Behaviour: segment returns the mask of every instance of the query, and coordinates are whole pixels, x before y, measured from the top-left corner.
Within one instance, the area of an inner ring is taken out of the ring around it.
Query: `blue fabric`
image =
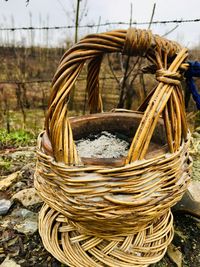
[[[188,62],[190,66],[189,67],[185,74],[186,80],[189,90],[191,93],[198,109],[199,111],[200,109],[200,94],[199,94],[194,81],[193,78],[194,77],[200,77],[200,62],[194,61],[190,61]]]

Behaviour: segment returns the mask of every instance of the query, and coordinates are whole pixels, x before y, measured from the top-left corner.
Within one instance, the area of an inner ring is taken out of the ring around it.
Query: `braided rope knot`
[[[166,84],[170,84],[179,86],[181,84],[180,79],[181,81],[182,75],[180,73],[176,72],[172,72],[168,70],[164,69],[160,69],[156,71],[156,77],[157,81],[162,82]]]
[[[151,48],[154,43],[153,41],[154,41],[153,35],[150,30],[141,30],[134,28],[129,28],[127,31],[126,37],[122,53],[127,55],[134,56],[138,55],[142,55]]]

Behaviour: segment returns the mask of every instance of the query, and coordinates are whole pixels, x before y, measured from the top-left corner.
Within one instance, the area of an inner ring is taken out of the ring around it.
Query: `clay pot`
[[[73,133],[73,137],[75,141],[83,138],[87,138],[90,134],[95,135],[101,133],[102,131],[106,131],[110,133],[115,134],[126,136],[126,140],[131,144],[131,142],[142,118],[143,114],[139,112],[129,112],[125,113],[115,112],[110,112],[108,113],[102,113],[87,115],[79,117],[74,117],[70,118],[70,121]],[[149,148],[149,150],[145,158],[147,159],[166,153],[167,151],[166,141],[164,128],[163,121],[160,119],[154,132]],[[124,166],[125,157],[120,158],[81,158],[83,163],[87,165],[92,165],[115,166]],[[42,148],[45,153],[49,155],[53,156],[52,146],[46,132],[42,136]]]

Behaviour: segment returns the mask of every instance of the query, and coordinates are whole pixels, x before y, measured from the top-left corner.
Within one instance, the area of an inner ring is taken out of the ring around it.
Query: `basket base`
[[[164,255],[168,246],[172,240],[174,231],[173,226],[173,219],[171,211],[169,210],[162,216],[158,218],[144,230],[133,235],[121,236],[106,239],[99,236],[91,236],[80,233],[69,223],[68,219],[55,210],[51,209],[48,205],[44,204],[39,215],[39,230],[44,246],[56,259],[65,264],[72,267],[98,267],[107,266],[114,267],[118,266],[123,267],[128,267],[132,266],[143,267],[148,266],[153,263],[158,262]]]

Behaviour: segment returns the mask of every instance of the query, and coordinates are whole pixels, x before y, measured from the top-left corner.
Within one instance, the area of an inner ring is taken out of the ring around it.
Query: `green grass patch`
[[[43,129],[44,125],[44,117],[45,119],[44,113],[42,110],[36,109],[27,109],[25,110],[26,118],[25,125],[24,125],[22,113],[19,111],[10,111],[10,125],[11,131],[24,129],[25,130],[34,134],[38,134]],[[4,123],[5,125],[5,120]]]
[[[17,147],[21,146],[34,145],[36,142],[36,137],[34,134],[24,130],[15,130],[9,133],[4,129],[0,129],[0,149],[2,149],[12,147]]]

